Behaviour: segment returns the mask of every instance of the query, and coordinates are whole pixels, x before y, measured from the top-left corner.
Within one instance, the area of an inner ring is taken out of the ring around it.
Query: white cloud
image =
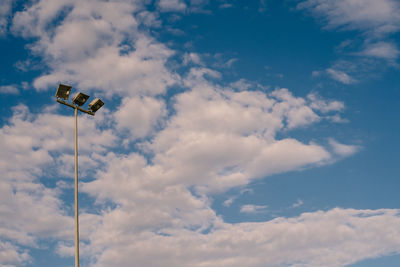
[[[240,212],[243,213],[255,213],[264,212],[268,206],[264,205],[253,205],[250,204],[246,205],[242,205],[240,209]]]
[[[148,97],[142,97],[140,98],[125,98],[120,106],[114,115],[116,119],[117,124],[117,128],[122,129],[127,129],[130,133],[130,140],[133,141],[138,138],[143,138],[149,136],[160,123],[161,125],[161,119],[165,119],[166,113],[164,101]]]
[[[252,88],[252,84],[246,80],[244,79],[239,79],[239,80],[230,84],[230,87],[243,91],[248,90],[251,86]]]
[[[312,213],[305,213],[295,218],[279,218],[266,222],[232,224],[218,223],[213,230],[206,234],[194,231],[185,230],[161,229],[156,232],[145,231],[139,234],[135,232],[129,232],[125,230],[130,218],[121,217],[121,213],[114,215],[115,220],[104,222],[93,235],[93,249],[105,250],[96,257],[97,261],[93,266],[98,267],[114,265],[121,266],[132,266],[132,261],[138,266],[245,266],[272,266],[287,265],[294,266],[299,265],[312,267],[323,266],[332,267],[345,266],[364,259],[377,257],[393,253],[399,253],[400,237],[399,229],[400,219],[398,210],[361,210],[341,209],[337,208],[326,212],[320,211]],[[106,243],[97,243],[101,240]],[[113,222],[113,227],[109,228]]]
[[[275,136],[278,131],[285,129],[285,120],[288,128],[303,127],[318,121],[318,117],[307,104],[306,99],[293,97],[286,89],[272,92],[270,96],[264,94],[260,92],[235,92],[228,90],[217,90],[211,89],[209,84],[198,82],[199,89],[183,93],[177,96],[175,105],[176,115],[172,117],[164,129],[158,133],[147,148],[155,155],[152,162],[164,169],[166,180],[171,179],[182,182],[188,186],[195,185],[202,190],[223,190],[240,185],[244,185],[256,178],[261,178],[276,173],[300,169],[314,164],[318,165],[330,161],[330,154],[323,147],[313,143],[305,144],[293,139],[275,140]]]
[[[120,49],[116,47],[107,47],[99,49],[94,58],[88,58],[86,61],[68,62],[57,66],[52,74],[43,76],[37,79],[34,84],[36,88],[41,89],[55,84],[59,81],[72,81],[76,83],[79,88],[88,90],[94,88],[101,90],[106,94],[111,96],[112,94],[129,95],[148,94],[153,95],[165,93],[167,86],[176,82],[174,76],[168,72],[164,65],[171,52],[161,45],[151,41],[144,37],[136,43],[136,50],[127,55],[120,55]]]
[[[329,138],[329,143],[332,147],[335,154],[342,156],[349,156],[355,153],[359,150],[359,147],[354,145],[348,145],[342,144],[331,138],[330,140]]]
[[[13,95],[19,94],[19,90],[18,90],[17,86],[13,85],[2,85],[4,86],[0,86],[0,94],[15,94]]]
[[[362,74],[366,72],[373,73],[379,72],[378,61],[384,61],[394,67],[393,61],[397,59],[399,55],[399,51],[396,43],[391,39],[393,35],[400,31],[400,3],[396,0],[338,0],[334,1],[326,0],[304,0],[296,6],[300,10],[309,10],[313,16],[320,19],[325,29],[333,29],[349,31],[356,33],[352,39],[348,39],[342,42],[337,48],[342,54],[349,55],[358,56],[358,58],[353,58],[352,63],[357,65],[355,69],[351,69],[350,66],[338,69],[333,66],[325,71],[332,78],[344,84],[351,84],[358,81],[349,75],[349,73]],[[370,60],[366,65],[364,60]],[[313,76],[319,73],[314,71]],[[371,75],[364,75],[365,78]],[[376,61],[371,63],[372,60]]]
[[[262,177],[268,175],[294,170],[298,170],[309,166],[310,165],[320,165],[325,163],[331,159],[331,155],[322,147],[318,145],[310,143],[311,144],[304,144],[294,139],[283,139],[285,140],[280,140],[268,145],[264,145],[258,156],[250,163],[248,167],[251,174],[256,177]]]
[[[165,93],[166,87],[176,82],[176,76],[168,71],[164,65],[173,52],[147,34],[138,31],[138,19],[142,19],[145,24],[149,18],[139,15],[136,19],[132,14],[141,8],[133,2],[75,1],[66,1],[40,1],[23,11],[16,13],[13,23],[13,29],[16,34],[38,37],[38,41],[32,46],[32,51],[43,56],[50,69],[50,73],[42,76],[35,80],[34,85],[38,90],[46,89],[61,81],[71,83],[83,90],[100,90],[109,97],[114,94],[127,95],[153,95]],[[60,23],[54,24],[55,15],[63,11],[66,15]]]
[[[322,112],[322,113],[335,112],[342,111],[344,108],[344,103],[342,102],[333,100],[329,101],[326,100],[321,98],[321,97],[314,93],[311,93],[306,97],[311,101],[310,106],[313,110],[318,110]]]
[[[377,42],[379,43],[375,43],[367,45],[365,49],[359,53],[360,55],[372,57],[385,59],[389,60],[393,60],[397,59],[400,53],[396,45],[392,43],[384,42]]]
[[[386,34],[398,31],[400,28],[400,6],[398,2],[393,0],[382,0],[378,1],[372,0],[340,0],[336,1],[324,0],[307,0],[297,5],[299,9],[309,9],[315,15],[319,17],[324,17],[327,28],[333,28],[340,27],[351,30],[355,29],[369,32],[370,34],[379,35]]]
[[[343,71],[331,68],[328,68],[326,71],[327,73],[331,78],[344,84],[351,84],[357,82],[357,81],[348,74]]]
[[[187,7],[187,6],[184,1],[180,0],[159,0],[158,5],[158,6],[162,12],[167,12],[176,11],[174,12],[180,11],[184,11]]]
[[[150,12],[146,10],[144,10],[137,15],[138,21],[139,22],[145,25],[145,26],[158,28],[161,27],[162,23],[157,12]]]
[[[191,194],[189,190],[183,185],[170,180],[167,174],[158,166],[147,165],[146,159],[136,153],[125,157],[118,157],[116,156],[109,160],[107,170],[98,174],[98,179],[83,185],[82,189],[100,200],[111,200],[120,206],[103,215],[103,225],[110,227],[110,232],[106,235],[112,235],[115,230],[119,231],[114,225],[126,220],[123,227],[128,232],[133,232],[140,233],[165,228],[207,228],[215,218],[215,213],[208,205],[207,199],[199,198]],[[133,224],[128,222],[136,222]]]
[[[290,129],[298,127],[303,126],[319,121],[320,117],[312,110],[313,109],[306,104],[305,99],[293,96],[286,88],[282,89],[276,90],[271,93],[271,95],[282,101],[274,105],[277,112],[285,116],[287,121],[287,127]]]
[[[228,207],[232,205],[236,198],[237,197],[230,197],[223,202],[223,206]]]
[[[82,237],[86,244],[81,248],[91,259],[92,266],[132,266],[132,261],[139,266],[256,266],[303,263],[313,266],[339,266],[358,259],[350,258],[357,250],[359,259],[396,252],[400,241],[388,232],[396,231],[399,220],[397,211],[386,210],[374,211],[336,210],[304,214],[296,218],[280,218],[267,222],[235,224],[225,223],[211,207],[209,192],[221,192],[276,173],[298,170],[331,162],[332,155],[327,148],[312,142],[301,142],[292,138],[277,139],[277,133],[311,125],[323,118],[325,112],[335,113],[342,110],[340,102],[328,101],[315,97],[295,97],[288,89],[277,89],[271,92],[247,91],[238,92],[221,86],[216,82],[222,76],[219,72],[206,68],[192,68],[184,78],[171,72],[165,65],[174,52],[147,34],[138,30],[138,24],[155,26],[157,17],[143,12],[141,5],[135,2],[71,1],[42,1],[34,2],[25,10],[16,14],[13,27],[14,33],[36,37],[38,41],[32,46],[33,51],[44,58],[49,68],[49,73],[38,78],[33,85],[39,90],[54,86],[59,81],[69,81],[81,89],[99,91],[108,96],[125,96],[120,106],[111,111],[104,109],[95,118],[79,117],[81,175],[83,179],[82,192],[90,194],[102,209],[98,214],[82,213]],[[39,115],[30,113],[26,106],[15,107],[15,114],[0,131],[1,159],[0,172],[5,182],[0,184],[5,203],[12,200],[15,205],[1,211],[1,235],[10,240],[9,250],[18,252],[14,262],[27,260],[21,245],[35,246],[40,235],[46,230],[45,237],[66,240],[58,244],[57,252],[63,255],[71,255],[71,217],[66,215],[59,195],[68,185],[59,181],[55,189],[47,188],[38,181],[38,177],[54,176],[58,178],[71,176],[73,159],[73,118],[49,113],[61,107],[51,107]],[[173,108],[168,110],[165,102],[157,97],[175,82],[188,89],[171,100]],[[116,145],[121,144],[124,130],[129,132],[129,142],[141,137],[147,141],[138,145],[134,152],[122,153]],[[159,1],[160,9],[168,10],[175,2],[174,11],[181,11],[187,6],[179,1]],[[335,144],[334,152],[346,156],[345,147]],[[261,211],[265,206],[249,206],[242,211]],[[88,170],[96,170],[95,179],[86,179]],[[167,110],[173,114],[160,126],[160,119],[166,116]],[[201,63],[197,57],[188,54],[188,59]],[[7,220],[12,209],[20,212],[12,214],[14,220]],[[56,15],[62,13],[59,23],[54,25]],[[192,1],[191,5],[201,5],[207,2]],[[22,212],[28,201],[30,212]],[[325,250],[329,252],[325,258],[319,257]],[[381,236],[380,243],[370,242]],[[275,256],[268,259],[264,258],[266,253]],[[39,213],[41,218],[31,218]]]
[[[223,202],[223,206],[228,207],[232,205],[233,203],[239,196],[247,193],[248,194],[252,194],[253,192],[253,190],[248,188],[244,188],[240,190],[239,195],[233,196],[230,197]]]
[[[238,59],[236,58],[231,58],[233,59],[229,59],[226,63],[226,67],[231,68],[236,61],[237,63]]]
[[[328,116],[327,119],[331,120],[332,122],[339,123],[348,123],[349,121],[348,119],[342,118],[340,115],[336,114],[332,116]]]
[[[8,242],[4,242],[0,240],[0,262],[1,266],[7,267],[22,266],[31,259],[29,255],[26,251],[22,250]]]
[[[190,63],[201,65],[205,65],[204,64],[202,60],[199,55],[200,54],[194,53],[185,53],[183,57],[183,63],[184,65],[188,65]]]
[[[306,108],[312,112],[309,99],[295,97],[286,89],[278,89],[268,94],[254,91],[235,92],[228,88],[222,88],[207,80],[207,76],[220,77],[217,73],[207,69],[193,69],[183,82],[193,88],[177,95],[174,100],[174,115],[169,118],[164,128],[154,134],[154,138],[144,145],[145,152],[151,155],[150,160],[137,153],[122,155],[113,154],[108,157],[103,169],[96,174],[97,179],[83,184],[82,190],[96,198],[97,202],[111,201],[117,204],[116,208],[101,212],[101,224],[87,237],[90,241],[89,253],[96,258],[95,266],[104,266],[115,260],[119,267],[131,264],[132,249],[141,254],[135,255],[137,264],[155,266],[166,265],[183,266],[201,264],[218,266],[222,263],[239,264],[241,260],[224,252],[220,252],[213,239],[222,228],[235,226],[223,222],[211,208],[211,201],[206,193],[226,190],[275,173],[290,171],[327,163],[331,158],[330,153],[323,147],[313,143],[305,144],[293,139],[275,140],[276,133],[285,129],[287,124],[291,127],[302,127],[319,121],[306,113],[303,118],[294,115],[291,111]],[[180,251],[193,242],[202,242],[204,248],[211,244],[215,256],[205,260],[195,261],[199,256],[199,251],[186,251],[192,256],[186,258],[179,254],[169,263],[163,255],[169,254],[168,247],[172,245]],[[341,106],[316,97],[311,103],[318,102],[317,108],[333,112]],[[243,208],[243,212],[259,212],[266,207],[250,206]],[[152,251],[143,248],[158,246],[165,247],[154,255]],[[226,207],[233,203],[234,197],[225,202]],[[265,263],[261,258],[257,258],[261,265]],[[234,240],[225,240],[229,246]],[[202,232],[211,232],[203,236]]]

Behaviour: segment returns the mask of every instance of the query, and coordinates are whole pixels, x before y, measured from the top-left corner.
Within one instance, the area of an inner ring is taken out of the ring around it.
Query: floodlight
[[[72,101],[73,101],[73,103],[79,106],[81,106],[86,102],[89,97],[89,96],[80,92],[78,92],[74,97]]]
[[[98,98],[94,99],[89,105],[89,109],[93,112],[95,112],[99,109],[104,105],[104,102]]]
[[[59,98],[64,98],[62,99],[67,100],[69,97],[72,86],[61,84],[60,83],[56,93],[56,97]]]

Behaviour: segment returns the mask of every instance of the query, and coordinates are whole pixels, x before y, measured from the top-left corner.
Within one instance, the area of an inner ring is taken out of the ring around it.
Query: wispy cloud
[[[187,6],[184,1],[180,0],[159,0],[158,3],[158,7],[159,7],[161,11],[166,12],[175,11],[184,11],[187,7]]]
[[[223,202],[223,206],[228,207],[232,205],[236,198],[237,197],[230,197]]]
[[[327,28],[337,28],[347,30],[358,30],[367,32],[370,35],[377,37],[399,31],[400,27],[400,6],[398,2],[393,0],[382,0],[378,1],[372,0],[357,1],[351,0],[339,0],[335,1],[325,0],[307,0],[297,5],[298,9],[308,9],[316,16],[321,19]]]
[[[297,6],[298,10],[307,10],[314,16],[322,22],[324,28],[328,30],[351,31],[356,33],[353,39],[348,39],[338,45],[340,51],[348,57],[350,55],[372,59],[376,61],[386,61],[386,64],[392,65],[399,55],[398,43],[391,37],[396,33],[400,31],[400,2],[393,0],[383,0],[379,1],[371,0],[358,1],[354,0],[339,0],[335,1],[325,0],[308,0],[300,2]],[[350,70],[356,73],[364,71],[365,64],[361,60],[357,67],[358,71],[343,68],[339,70],[334,67],[328,68],[326,71],[331,78],[345,84],[351,84],[358,81],[349,75]],[[357,65],[358,57],[351,59],[347,59]],[[369,68],[378,63],[371,63]],[[377,68],[372,71],[376,72]],[[359,40],[362,40],[360,44]]]
[[[11,16],[12,6],[13,1],[11,0],[3,0],[0,6],[0,36],[6,34],[8,26],[9,21]]]
[[[343,102],[334,100],[328,100],[321,98],[318,94],[314,93],[310,93],[307,97],[311,102],[310,107],[311,107],[315,110],[319,110],[323,113],[334,112],[343,111],[345,107]]]
[[[244,91],[247,90],[253,86],[253,84],[244,79],[240,79],[240,80],[234,82],[230,84],[231,87],[236,89]]]
[[[256,213],[265,212],[268,206],[264,205],[253,205],[250,204],[246,205],[242,205],[240,209],[240,212],[243,213]]]
[[[224,201],[223,204],[224,206],[228,207],[232,205],[234,201],[240,197],[240,195],[248,194],[252,194],[253,192],[253,190],[248,188],[245,188],[241,189],[238,195],[229,197],[229,198]]]
[[[328,68],[326,71],[327,73],[331,78],[344,84],[351,84],[356,82],[357,81],[348,74],[343,71],[331,68]]]
[[[19,90],[17,86],[15,85],[2,85],[4,86],[0,86],[0,94],[15,94],[13,95],[19,94]]]
[[[301,206],[305,203],[300,199],[298,199],[297,202],[292,205],[293,208],[296,208]]]
[[[228,3],[222,3],[224,4],[220,4],[219,8],[224,9],[231,8],[234,6],[232,4]]]
[[[199,54],[195,53],[185,53],[183,56],[183,64],[185,65],[189,65],[187,64],[191,63],[199,65],[204,65],[204,63]]]
[[[360,148],[359,146],[352,145],[348,145],[342,144],[331,138],[329,139],[329,143],[332,147],[335,154],[342,156],[349,156],[357,152]]]
[[[360,52],[359,55],[373,57],[385,59],[389,60],[393,60],[397,59],[400,53],[396,45],[392,43],[386,42],[380,42],[376,43],[368,44],[365,49]]]

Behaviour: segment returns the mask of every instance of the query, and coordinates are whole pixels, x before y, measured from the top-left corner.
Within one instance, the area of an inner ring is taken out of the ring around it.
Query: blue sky
[[[73,111],[55,102],[55,92],[59,83],[73,85],[72,93],[80,91],[103,99],[105,106],[93,117],[79,114],[79,149],[81,266],[256,266],[396,266],[400,264],[399,136],[400,92],[399,64],[400,4],[394,0],[283,0],[230,1],[226,0],[121,0],[117,1],[41,0],[34,1],[4,0],[0,6],[0,48],[2,52],[0,86],[1,103],[0,136],[0,266],[74,266],[73,220]]]

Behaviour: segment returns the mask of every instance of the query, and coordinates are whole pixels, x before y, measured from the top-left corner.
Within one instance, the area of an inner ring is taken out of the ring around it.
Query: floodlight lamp
[[[57,98],[61,98],[65,100],[67,100],[69,97],[72,86],[61,84],[59,84],[59,86],[57,90],[56,95]]]
[[[86,102],[89,97],[89,96],[83,93],[79,92],[74,96],[74,97],[72,101],[73,101],[73,103],[79,106],[81,106]]]
[[[98,98],[94,99],[89,105],[89,109],[93,112],[95,112],[99,109],[104,105],[104,102]]]

